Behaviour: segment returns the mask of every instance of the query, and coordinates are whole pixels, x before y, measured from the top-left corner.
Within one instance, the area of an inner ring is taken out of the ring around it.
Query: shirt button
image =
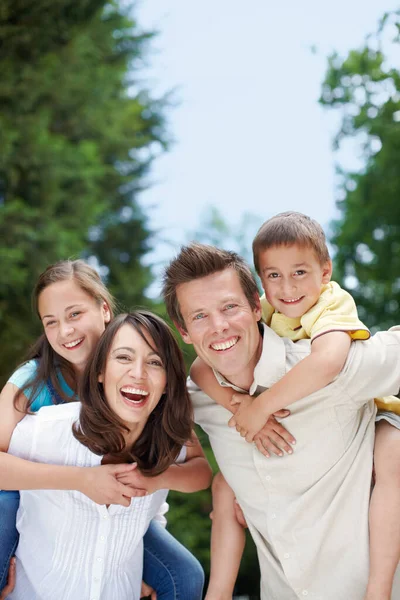
[[[103,535],[101,535],[100,538],[101,541],[104,541],[105,540],[105,536]]]
[[[265,477],[266,481],[270,481],[271,480],[271,476],[268,475]]]
[[[302,593],[303,596],[307,596],[308,595],[308,591],[307,590],[303,590]]]
[[[101,557],[97,557],[97,561],[100,562],[102,562],[102,558]]]
[[[284,556],[285,560],[286,559],[290,557],[290,554],[289,553],[285,553]],[[304,592],[303,590],[303,594],[304,596]]]
[[[271,516],[272,519],[276,519],[277,517],[277,516],[274,512]]]
[[[108,519],[108,515],[103,515],[103,519],[106,519],[104,520]]]

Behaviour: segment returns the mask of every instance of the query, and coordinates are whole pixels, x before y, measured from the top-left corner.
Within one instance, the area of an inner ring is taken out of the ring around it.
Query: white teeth
[[[215,350],[225,350],[230,348],[234,346],[237,342],[239,338],[240,337],[236,337],[226,342],[224,342],[211,344],[211,347]]]
[[[293,303],[298,301],[303,297],[297,297],[299,298],[291,299],[284,299],[282,300],[286,303]]]
[[[149,393],[141,389],[130,387],[123,387],[125,388],[121,388],[121,392],[122,392],[135,395],[141,395],[145,396]]]
[[[83,339],[84,338],[80,338],[80,339],[67,343],[66,343],[63,345],[67,348],[72,348],[79,344]]]

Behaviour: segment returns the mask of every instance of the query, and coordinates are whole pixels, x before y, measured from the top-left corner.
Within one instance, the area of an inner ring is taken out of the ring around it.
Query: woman
[[[140,598],[143,557],[143,537],[151,520],[159,514],[167,495],[164,474],[171,465],[193,459],[205,462],[201,448],[192,433],[191,405],[187,390],[183,358],[172,332],[161,319],[144,310],[115,318],[102,336],[83,373],[79,396],[82,402],[42,408],[37,415],[28,415],[18,424],[11,438],[9,452],[20,457],[74,467],[126,462],[135,464],[143,475],[152,477],[151,494],[131,500],[130,506],[99,506],[79,492],[44,490],[22,491],[17,525],[21,536],[16,556],[16,587],[10,598],[16,600],[30,599],[51,600],[55,598],[88,600],[94,598],[128,600]]]
[[[103,330],[112,317],[113,299],[95,271],[81,260],[61,262],[51,266],[41,275],[34,291],[34,304],[45,331],[36,343],[24,365],[13,374],[0,396],[0,488],[4,490],[41,488],[46,489],[67,489],[80,491],[99,504],[129,504],[129,498],[144,493],[121,483],[118,479],[124,472],[134,475],[131,465],[112,465],[90,468],[74,468],[34,463],[6,454],[12,432],[27,410],[36,411],[43,406],[77,399],[76,392],[79,377]],[[144,580],[157,590],[159,598],[187,597],[187,581],[180,569],[177,573],[168,566],[176,563],[178,558],[194,585],[190,592],[195,598],[202,593],[203,573],[196,559],[157,523],[153,521],[145,537]],[[14,552],[17,541],[15,518],[19,500],[18,492],[0,492],[0,589],[4,586],[10,558]],[[193,483],[191,476],[192,465],[190,460],[183,467],[179,477]],[[181,484],[171,468],[171,481],[167,487],[181,489]],[[137,485],[137,477],[130,480],[130,485]]]

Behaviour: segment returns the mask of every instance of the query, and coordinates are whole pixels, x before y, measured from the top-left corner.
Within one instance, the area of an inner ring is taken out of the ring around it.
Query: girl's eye
[[[74,318],[80,315],[81,313],[81,311],[76,311],[70,314],[71,319],[72,318]]]
[[[55,324],[55,323],[54,319],[53,321],[47,321],[44,325],[44,327],[50,327]]]

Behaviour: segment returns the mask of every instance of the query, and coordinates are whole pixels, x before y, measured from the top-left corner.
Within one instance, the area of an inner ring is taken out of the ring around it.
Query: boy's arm
[[[236,413],[237,407],[232,405],[233,392],[232,388],[225,388],[220,385],[216,379],[213,371],[203,360],[198,357],[196,357],[190,369],[190,377],[194,383],[204,391],[209,397],[232,413]]]
[[[272,414],[309,395],[321,389],[333,381],[343,368],[351,345],[351,339],[347,332],[335,331],[322,335],[313,341],[310,355],[303,359],[295,366],[277,383],[254,399],[252,405],[245,408],[239,408],[235,415],[229,420],[229,425],[236,428],[247,441],[251,442],[256,434]]]
[[[247,406],[252,403],[255,399],[246,394],[233,393],[232,388],[225,388],[220,385],[216,379],[212,369],[201,359],[197,357],[191,367],[190,372],[190,377],[207,395],[229,411],[235,415],[240,405]],[[291,455],[292,451],[292,446],[296,441],[292,435],[274,418],[267,418],[265,424],[263,423],[261,428],[254,441],[258,449],[264,456],[269,457],[272,453],[278,456],[283,456],[284,451]],[[285,418],[291,413],[286,410],[276,411],[274,416],[280,418]]]

